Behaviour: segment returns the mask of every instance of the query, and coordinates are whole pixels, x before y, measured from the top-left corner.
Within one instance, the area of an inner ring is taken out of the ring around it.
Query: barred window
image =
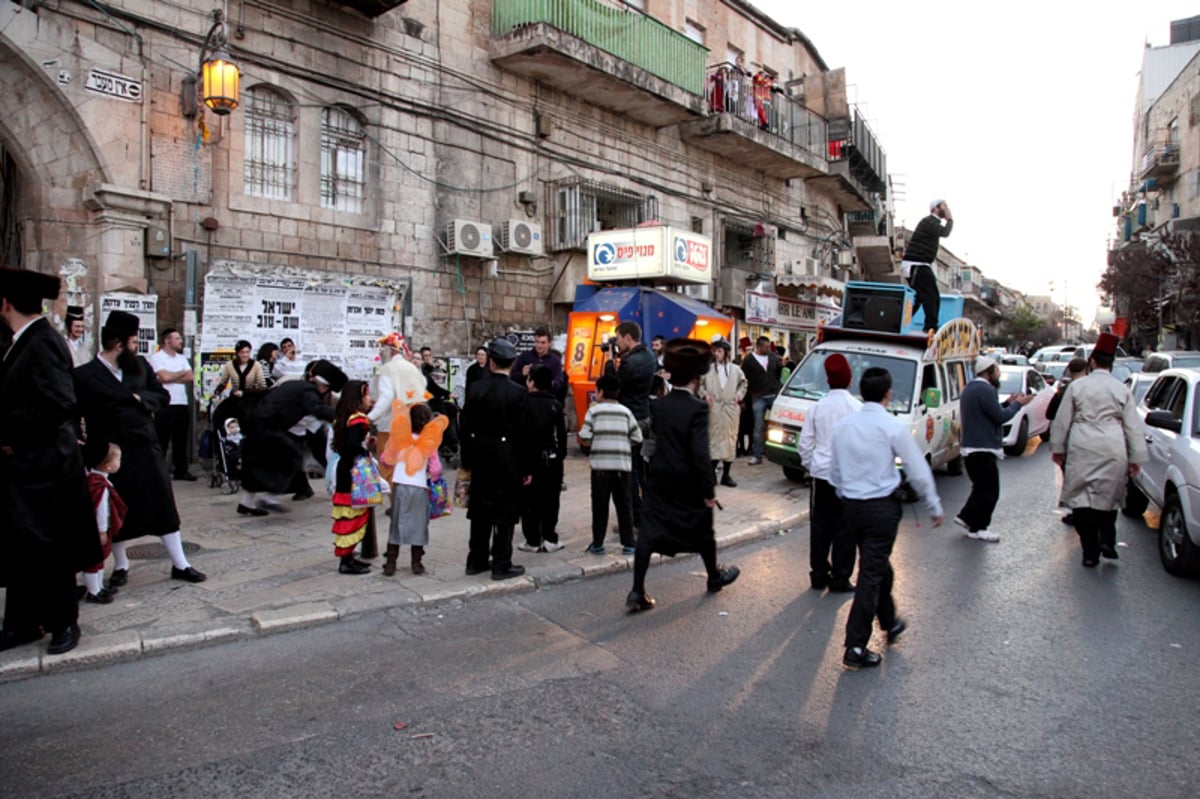
[[[255,86],[245,92],[245,130],[243,187],[244,193],[251,196],[290,200],[292,196],[296,173],[294,153],[295,143],[295,124],[292,104],[284,97],[267,86]]]
[[[356,213],[363,213],[366,193],[366,136],[363,124],[348,110],[337,107],[326,107],[322,112],[321,161],[321,203],[323,207]]]
[[[573,178],[550,185],[552,220],[550,250],[585,249],[588,234],[596,231],[634,227],[644,222],[656,219],[658,215],[657,196],[646,196],[605,184],[580,178]]]

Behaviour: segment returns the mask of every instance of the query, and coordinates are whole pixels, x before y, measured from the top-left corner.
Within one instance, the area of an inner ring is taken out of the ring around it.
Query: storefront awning
[[[792,296],[802,292],[817,296],[842,298],[844,291],[845,283],[826,276],[796,275],[777,275],[774,280],[777,287],[788,287],[794,290],[780,293]]]

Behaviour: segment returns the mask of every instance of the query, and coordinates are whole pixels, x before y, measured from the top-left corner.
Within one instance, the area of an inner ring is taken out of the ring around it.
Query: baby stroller
[[[209,488],[222,488],[222,493],[228,495],[236,493],[240,488],[242,449],[241,422],[234,406],[240,411],[241,403],[231,403],[227,400],[217,405],[215,396],[209,403],[208,414],[209,425],[205,433],[208,439],[212,462],[212,466],[209,478]]]

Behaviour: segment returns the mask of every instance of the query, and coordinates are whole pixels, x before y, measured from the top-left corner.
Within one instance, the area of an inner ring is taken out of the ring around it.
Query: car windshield
[[[1054,376],[1056,379],[1060,377],[1065,373],[1068,363],[1062,362],[1048,364],[1043,371],[1045,373]]]
[[[917,366],[917,361],[868,353],[842,352],[850,364],[852,373],[851,391],[857,396],[858,384],[863,372],[868,368],[879,367],[887,369],[892,377],[892,400],[887,409],[894,413],[906,413],[911,410]],[[813,400],[819,400],[828,393],[829,388],[824,367],[825,358],[833,351],[815,351],[809,353],[794,372],[781,392],[782,396]]]
[[[1172,359],[1171,366],[1177,368],[1193,368],[1200,367],[1200,355],[1181,355],[1176,356]]]
[[[1149,388],[1154,381],[1150,380],[1134,380],[1131,389],[1133,395],[1136,403],[1140,404],[1142,400],[1145,396]]]
[[[1001,382],[998,391],[1003,396],[1016,393],[1021,393],[1023,389],[1023,372],[1019,371],[1014,371],[1010,372],[1001,372]]]

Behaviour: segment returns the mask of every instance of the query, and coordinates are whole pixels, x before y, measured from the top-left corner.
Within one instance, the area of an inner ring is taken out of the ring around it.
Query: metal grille
[[[363,211],[366,188],[366,137],[362,124],[349,112],[341,108],[332,107],[323,109],[322,117],[321,160],[321,202],[323,207],[356,213]]]
[[[251,196],[290,200],[295,182],[295,161],[294,156],[295,124],[292,106],[284,97],[266,87],[254,87],[246,92],[244,173],[243,180],[244,192]]]
[[[550,190],[554,221],[551,228],[552,233],[551,250],[585,249],[588,234],[595,231],[636,227],[640,223],[656,219],[658,215],[658,202],[656,196],[645,196],[602,183],[577,177],[551,185]]]

